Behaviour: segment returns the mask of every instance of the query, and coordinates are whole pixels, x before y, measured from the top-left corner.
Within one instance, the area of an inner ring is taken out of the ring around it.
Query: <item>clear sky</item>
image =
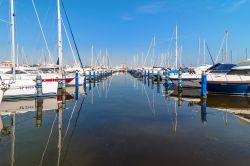
[[[91,45],[94,45],[96,55],[101,49],[104,54],[106,48],[108,49],[112,64],[126,63],[131,64],[135,55],[144,53],[144,58],[153,36],[156,35],[156,56],[167,53],[176,24],[178,24],[179,30],[179,46],[182,47],[182,63],[186,65],[195,64],[196,66],[197,60],[198,38],[206,40],[214,59],[217,55],[226,30],[229,32],[229,50],[233,52],[233,58],[234,62],[238,62],[246,57],[245,51],[248,47],[250,55],[250,0],[147,0],[64,0],[65,6],[67,8],[69,17],[84,64],[90,64],[91,54]],[[16,18],[16,42],[19,46],[19,51],[24,47],[24,55],[29,63],[38,62],[47,54],[45,44],[42,37],[32,4],[32,0],[15,0]],[[56,6],[57,0],[34,0],[43,26],[48,43],[54,59],[56,59],[57,25],[57,15]],[[9,25],[0,21],[0,61],[10,59],[10,40]],[[9,0],[0,0],[0,19],[9,20]],[[64,62],[71,64],[73,60],[66,38],[65,33],[63,33],[63,46]],[[63,18],[66,24],[65,16],[62,13]],[[175,49],[172,45],[170,50]],[[149,60],[153,56],[150,55]]]

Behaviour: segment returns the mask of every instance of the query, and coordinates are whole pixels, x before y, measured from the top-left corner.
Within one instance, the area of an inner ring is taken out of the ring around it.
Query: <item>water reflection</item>
[[[246,97],[235,96],[215,95],[208,94],[207,99],[200,99],[200,90],[196,88],[196,89],[191,88],[179,91],[177,87],[172,86],[165,86],[164,83],[151,81],[150,79],[145,78],[141,79],[134,79],[134,87],[138,88],[140,81],[143,88],[143,92],[142,95],[145,95],[148,103],[149,108],[151,109],[154,117],[156,113],[155,102],[155,92],[152,91],[152,98],[149,97],[148,91],[145,86],[146,85],[153,90],[156,89],[156,91],[159,95],[161,93],[165,95],[167,104],[168,110],[173,110],[175,117],[176,117],[174,121],[177,122],[178,110],[176,107],[186,107],[185,104],[186,102],[189,107],[193,107],[197,110],[201,109],[200,110],[200,116],[201,124],[206,125],[208,122],[207,117],[210,113],[207,112],[207,107],[215,109],[223,112],[223,120],[225,125],[229,124],[228,123],[228,113],[232,113],[236,117],[245,122],[250,122],[250,98]],[[169,105],[172,98],[175,101],[173,106]],[[164,89],[164,91],[161,90]],[[176,126],[178,125],[173,125]]]
[[[58,98],[41,98],[32,100],[16,101],[4,101],[0,107],[0,128],[1,132],[0,153],[0,165],[73,165],[201,165],[236,165],[247,165],[249,160],[247,157],[241,157],[250,155],[249,132],[249,125],[241,125],[247,123],[245,119],[249,118],[249,98],[240,98],[208,95],[207,100],[203,100],[192,94],[200,94],[190,89],[187,93],[184,89],[181,94],[173,88],[164,86],[161,82],[153,82],[147,79],[135,79],[125,74],[109,77],[105,80],[93,82],[87,85],[87,90],[83,86],[78,88],[72,87],[60,92]]]

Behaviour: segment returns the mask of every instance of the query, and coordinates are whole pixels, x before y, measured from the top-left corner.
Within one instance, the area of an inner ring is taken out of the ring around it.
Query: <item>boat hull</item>
[[[75,86],[76,85],[75,82],[76,82],[75,77],[74,79],[67,83],[66,85],[69,86]],[[84,76],[79,76],[78,80],[79,84],[77,85],[83,85],[84,80]]]
[[[182,88],[201,88],[201,86],[199,82],[201,82],[199,80],[195,79],[182,79]],[[180,79],[171,79],[172,83],[176,86],[178,86],[179,80]]]
[[[3,100],[26,98],[36,97],[36,85],[34,81],[29,79],[27,80],[16,80],[10,83],[7,83],[8,87],[4,90]],[[59,82],[42,82],[42,85],[43,97],[55,96],[57,95],[58,83]]]
[[[250,84],[248,83],[214,83],[208,82],[207,87],[208,92],[213,93],[223,94],[238,95],[250,96]]]

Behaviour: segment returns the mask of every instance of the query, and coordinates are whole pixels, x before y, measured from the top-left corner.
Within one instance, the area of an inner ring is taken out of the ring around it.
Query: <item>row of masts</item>
[[[94,67],[100,66],[108,68],[110,68],[110,58],[109,53],[107,47],[105,50],[104,56],[102,50],[100,49],[97,54],[97,56],[94,52],[94,45],[92,45],[91,48],[91,65],[89,65],[93,68]],[[97,59],[94,59],[95,58]]]
[[[144,60],[144,55],[142,51],[142,55],[141,53],[142,59],[141,66],[144,67],[146,66],[147,59],[151,50],[152,50],[152,54],[151,65],[149,66],[153,67],[155,64],[155,59],[157,59],[155,54],[156,42],[156,38],[154,35],[153,38],[150,44],[149,48],[145,57],[145,59]],[[177,67],[182,65],[181,61],[182,45],[180,48],[178,45],[178,25],[176,25],[175,30],[175,63],[173,67],[175,68],[179,68]],[[139,55],[137,52],[137,54],[133,59],[134,67],[138,67],[139,65]],[[166,60],[164,61],[169,60],[170,56],[169,58],[169,53],[167,54],[162,54],[161,58],[161,62],[164,60],[162,59]],[[163,55],[166,57],[164,58],[163,58]],[[166,56],[168,55],[168,59]],[[179,60],[178,62],[178,58],[179,56]],[[178,64],[179,62],[179,66]],[[169,65],[169,62],[168,63]]]
[[[176,24],[175,31],[175,48],[174,63],[171,65],[169,61],[171,59],[168,50],[168,53],[162,53],[161,56],[161,61],[160,66],[165,67],[178,68],[183,66],[182,63],[182,57],[183,51],[182,46],[179,46],[178,30],[178,26]],[[146,56],[144,60],[144,55],[142,51],[141,58],[142,58],[141,67],[139,64],[139,55],[137,52],[137,55],[133,57],[133,65],[135,68],[142,67],[151,67],[155,66],[155,59],[157,59],[155,54],[156,40],[155,36],[154,35]],[[216,63],[218,60],[218,58],[221,54],[222,59],[221,62],[224,63],[230,63],[230,58],[232,64],[232,50],[231,53],[231,58],[229,57],[228,44],[228,31],[225,31],[225,36],[220,49],[218,55],[216,59]],[[197,62],[197,66],[204,65],[208,64],[207,63],[207,58],[206,52],[210,50],[207,49],[209,49],[207,43],[205,39],[203,41],[203,55],[202,55],[201,51],[201,47],[202,43],[200,37],[198,40],[198,49]],[[151,65],[147,66],[146,62],[152,47],[152,54]],[[246,60],[248,57],[247,52],[247,48],[246,51]],[[201,64],[201,57],[203,56],[203,61]],[[222,48],[223,45],[225,45],[225,49]],[[162,61],[166,61],[163,64]]]
[[[12,63],[13,77],[15,80],[16,76],[15,70],[16,66],[16,56],[15,39],[15,13],[14,4],[14,0],[10,0],[11,12],[11,19],[10,23],[11,31],[11,51]],[[60,7],[61,1],[59,0],[57,0],[57,7],[58,31],[58,51],[59,65],[59,69],[61,73],[63,69],[63,56],[62,47],[63,49],[62,40],[62,24],[61,11]]]

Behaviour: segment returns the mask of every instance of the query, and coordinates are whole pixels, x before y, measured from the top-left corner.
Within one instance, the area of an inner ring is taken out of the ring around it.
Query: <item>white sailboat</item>
[[[12,70],[11,68],[12,73],[11,75],[5,74],[0,74],[0,88],[3,94],[3,99],[26,97],[32,97],[36,96],[36,83],[34,80],[27,76],[22,77],[21,79],[16,77],[17,72],[16,74],[15,51],[15,23],[14,0],[10,0],[11,6],[11,13],[10,11],[11,17],[11,45],[12,65]],[[56,82],[44,82],[42,83],[43,87],[42,89],[44,94],[45,95],[56,95],[57,93],[58,83]]]
[[[190,72],[186,72],[182,73],[181,77],[182,83],[182,87],[185,88],[200,88],[201,86],[199,82],[200,82],[202,72],[208,71],[207,70],[213,65],[207,65],[206,62],[206,43],[204,39],[204,64],[199,66],[199,67],[194,68],[190,68]],[[179,80],[180,79],[178,74],[171,74],[169,77],[170,80],[177,86],[178,86]],[[199,53],[198,58],[200,55],[200,39],[199,42]]]

